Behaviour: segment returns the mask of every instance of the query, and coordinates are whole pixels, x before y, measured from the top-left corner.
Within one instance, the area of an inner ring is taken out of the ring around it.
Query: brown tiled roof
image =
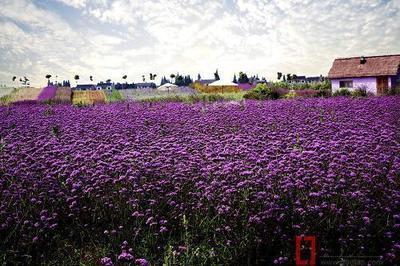
[[[374,56],[365,57],[365,63],[363,64],[360,63],[360,57],[345,58],[341,58],[335,59],[331,68],[328,74],[328,78],[338,78],[359,77],[376,76],[397,75],[399,70],[400,64],[400,54],[396,55],[392,55]]]

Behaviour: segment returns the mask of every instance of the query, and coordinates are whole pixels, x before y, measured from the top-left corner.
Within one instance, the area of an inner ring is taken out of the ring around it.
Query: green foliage
[[[56,137],[58,137],[60,132],[59,133],[59,129],[58,125],[54,125],[56,126],[52,126],[51,129],[52,134]]]
[[[325,98],[333,96],[332,95],[331,89],[330,88],[328,89],[324,89],[318,90],[317,97],[321,97]]]
[[[279,98],[279,94],[275,88],[271,87],[270,88],[267,84],[263,84],[259,83],[254,89],[251,90],[243,96],[246,99],[267,100],[265,99],[277,99]]]
[[[246,73],[240,72],[239,71],[239,75],[238,82],[241,83],[248,83],[249,81],[249,79]]]
[[[397,86],[389,89],[388,94],[391,95],[396,95],[400,94],[400,85]]]
[[[290,92],[285,95],[284,96],[285,99],[292,99],[297,97],[296,92],[292,90]]]
[[[123,101],[124,99],[124,98],[118,90],[113,89],[111,92],[106,94],[107,102],[116,102]]]
[[[274,88],[284,88],[292,90],[304,90],[308,89],[317,90],[323,90],[330,91],[331,89],[331,83],[328,79],[322,82],[314,83],[303,83],[299,84],[293,83],[289,83],[284,80],[285,81],[281,81],[269,83],[270,86]]]
[[[351,96],[351,93],[349,89],[345,88],[342,88],[338,90],[333,93],[333,96]]]
[[[358,88],[354,90],[351,93],[352,96],[355,97],[364,97],[368,96],[367,92],[365,88]]]

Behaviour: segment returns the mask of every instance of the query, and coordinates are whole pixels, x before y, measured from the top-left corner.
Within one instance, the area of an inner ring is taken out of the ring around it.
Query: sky
[[[155,73],[159,78],[173,73],[188,74],[195,78],[199,72],[202,78],[211,78],[217,68],[223,80],[231,80],[234,74],[243,71],[251,75],[257,74],[273,81],[279,72],[310,76],[327,75],[334,58],[365,55],[400,54],[400,0],[327,0],[321,1],[303,0],[105,0],[0,0],[0,84],[12,85],[12,76],[27,76],[35,87],[46,85],[45,75],[50,74],[60,80],[73,80],[75,73],[80,75],[79,83],[87,83],[91,74],[96,82],[111,79],[117,83],[126,73],[128,82],[140,82],[144,74],[148,80],[149,73]]]

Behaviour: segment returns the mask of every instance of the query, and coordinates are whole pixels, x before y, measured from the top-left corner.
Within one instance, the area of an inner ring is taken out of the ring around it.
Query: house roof
[[[207,85],[211,83],[217,81],[214,79],[200,79],[202,80],[197,80],[197,82],[199,82],[204,85]]]
[[[307,76],[306,81],[320,81],[324,78],[320,76],[316,76],[314,77],[308,77]]]
[[[98,83],[97,86],[111,86],[114,84],[110,83]]]
[[[230,81],[217,80],[209,84],[209,86],[237,86],[239,85]]]
[[[168,90],[178,88],[178,86],[174,84],[169,83],[165,83],[167,84],[164,84],[158,87],[157,89],[160,90]]]
[[[155,83],[147,82],[143,82],[145,83],[136,83],[134,84],[138,87],[151,87],[155,86]]]
[[[79,84],[75,87],[78,88],[92,88],[96,86],[92,84],[91,84]]]
[[[331,68],[328,74],[328,78],[340,78],[357,77],[378,76],[397,75],[400,65],[400,54],[396,55],[392,55],[374,56],[364,57],[366,61],[363,65],[360,61],[361,57],[341,58],[335,59]]]

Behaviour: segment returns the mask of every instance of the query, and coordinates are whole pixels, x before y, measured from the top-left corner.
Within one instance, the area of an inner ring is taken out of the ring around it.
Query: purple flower
[[[100,264],[104,266],[112,266],[114,265],[111,259],[112,258],[107,257],[103,257],[100,261]]]
[[[135,262],[135,264],[142,266],[148,266],[149,264],[146,259],[142,258],[138,259],[136,259]]]
[[[121,254],[118,256],[118,260],[122,262],[129,262],[134,260],[134,256],[131,254],[124,250],[123,250]]]

